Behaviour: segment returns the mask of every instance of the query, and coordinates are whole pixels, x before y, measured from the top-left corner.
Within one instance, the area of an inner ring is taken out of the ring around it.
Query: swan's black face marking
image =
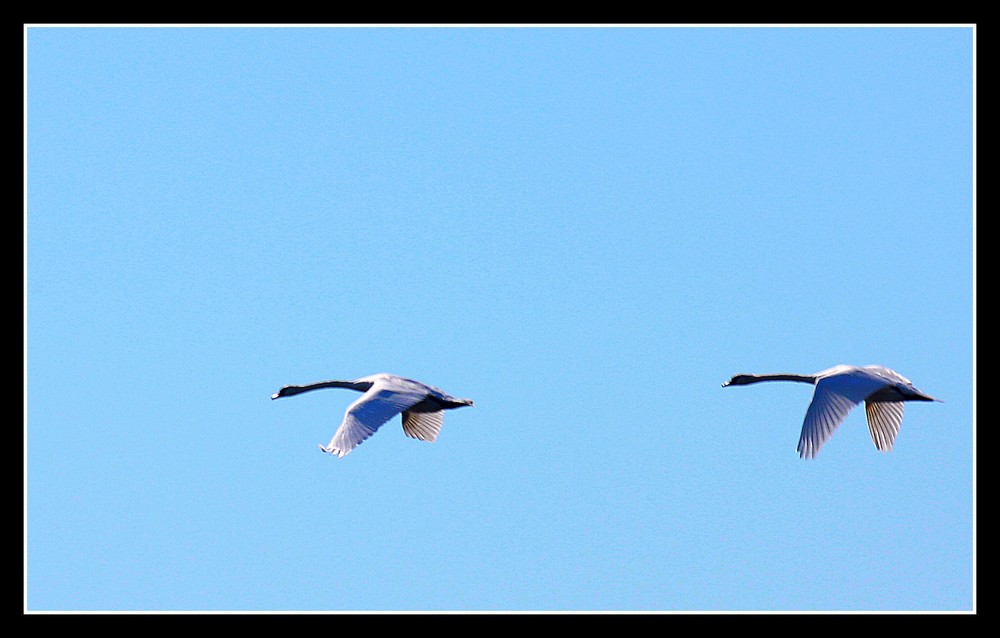
[[[272,400],[292,394],[294,393],[290,392],[288,387],[284,387],[270,397]]]

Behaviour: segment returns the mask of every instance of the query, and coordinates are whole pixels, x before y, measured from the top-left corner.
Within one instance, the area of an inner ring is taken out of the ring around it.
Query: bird
[[[361,392],[362,396],[348,406],[343,421],[328,444],[319,446],[322,451],[341,458],[346,455],[377,431],[379,427],[398,414],[402,413],[402,427],[406,436],[429,442],[435,441],[441,429],[444,410],[474,406],[473,400],[453,397],[439,389],[411,379],[387,373],[380,373],[351,380],[335,380],[321,381],[304,385],[287,385],[271,396],[272,400],[323,388],[346,388]]]
[[[800,458],[815,458],[820,449],[855,406],[864,401],[870,434],[877,450],[885,452],[891,450],[902,423],[904,401],[943,402],[916,389],[910,380],[891,369],[875,365],[857,366],[837,365],[811,375],[789,374],[735,375],[721,386],[744,385],[767,381],[792,381],[813,384],[815,388],[812,399],[806,413],[797,448]]]

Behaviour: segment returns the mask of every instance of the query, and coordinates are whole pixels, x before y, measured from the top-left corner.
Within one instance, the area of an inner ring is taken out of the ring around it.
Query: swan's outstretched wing
[[[818,386],[806,414],[797,448],[800,458],[814,458],[821,447],[830,437],[852,409],[860,402],[834,392],[822,391]]]
[[[392,387],[387,383],[377,380],[369,390],[347,408],[344,419],[327,446],[319,446],[323,451],[343,457],[377,431],[379,427],[393,417],[423,400],[423,394],[413,390]]]
[[[885,385],[885,381],[862,371],[845,373],[839,373],[820,378],[817,382],[813,397],[805,417],[797,449],[801,458],[811,458],[816,456],[819,450],[844,420],[852,409],[867,397]]]
[[[903,416],[904,402],[875,402],[867,401],[866,406],[867,421],[872,439],[877,449],[881,451],[891,451],[894,441],[900,430]]]
[[[410,437],[425,441],[431,442],[435,441],[441,429],[443,420],[443,410],[439,410],[432,412],[425,412],[405,411],[403,414],[403,429],[405,434]]]

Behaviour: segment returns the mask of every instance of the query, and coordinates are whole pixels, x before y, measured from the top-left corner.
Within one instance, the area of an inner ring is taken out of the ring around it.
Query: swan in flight
[[[737,375],[721,385],[746,385],[766,381],[796,381],[815,385],[813,397],[806,414],[797,448],[800,458],[813,458],[854,407],[864,400],[870,434],[877,449],[881,451],[890,451],[901,426],[905,401],[940,401],[916,389],[909,380],[891,369],[875,365],[861,366],[838,365],[811,375],[787,374]]]
[[[361,397],[348,406],[343,420],[328,445],[319,447],[325,452],[343,457],[377,431],[379,427],[396,415],[402,413],[402,425],[404,433],[411,438],[432,442],[436,439],[441,429],[444,410],[474,405],[472,400],[453,397],[434,387],[409,379],[394,375],[383,373],[362,377],[352,381],[329,380],[305,385],[287,385],[271,396],[271,400],[322,388],[346,388],[364,393]]]

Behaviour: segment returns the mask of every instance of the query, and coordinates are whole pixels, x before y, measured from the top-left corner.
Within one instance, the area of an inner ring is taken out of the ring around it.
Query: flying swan
[[[766,381],[794,381],[816,385],[813,397],[806,414],[797,448],[800,458],[814,458],[820,449],[855,406],[864,400],[870,434],[877,449],[881,451],[890,451],[901,426],[905,401],[940,401],[916,389],[909,380],[891,369],[876,365],[860,366],[838,365],[811,375],[785,374],[737,375],[721,385],[746,385]]]
[[[271,400],[322,388],[348,388],[365,394],[348,406],[342,423],[327,446],[320,445],[320,450],[343,457],[377,431],[379,427],[396,415],[402,413],[402,425],[404,433],[411,438],[432,442],[436,439],[441,429],[444,410],[474,405],[472,400],[453,397],[436,388],[417,381],[394,375],[383,373],[362,377],[352,381],[330,380],[304,385],[287,385],[271,396]]]

